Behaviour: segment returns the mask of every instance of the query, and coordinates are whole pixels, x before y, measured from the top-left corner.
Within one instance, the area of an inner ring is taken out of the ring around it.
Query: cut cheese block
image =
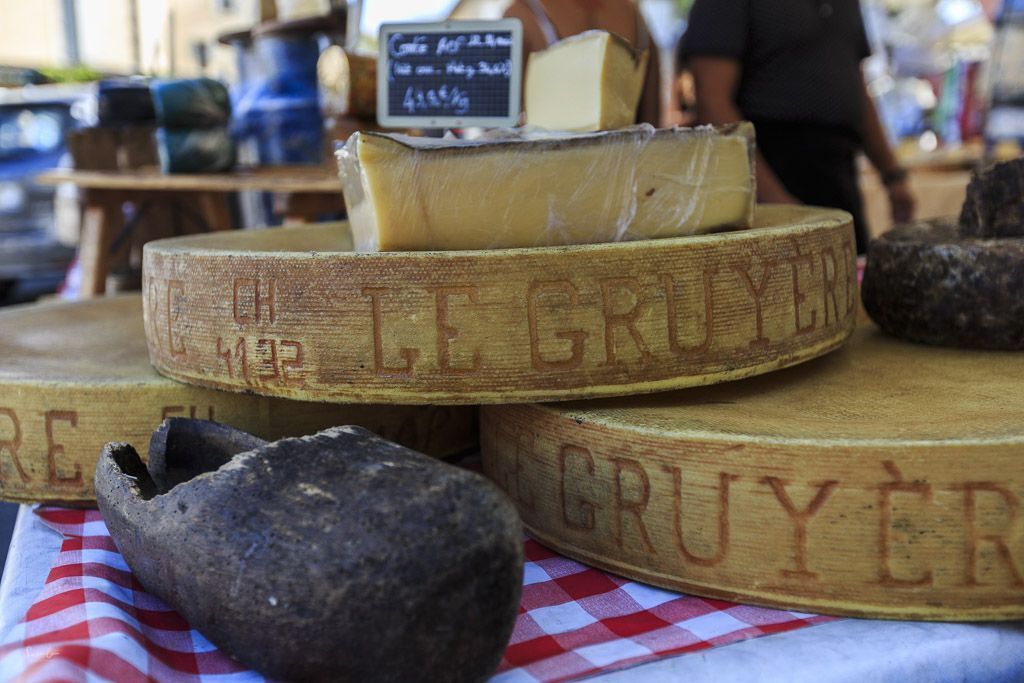
[[[615,129],[633,125],[636,121],[636,113],[644,83],[648,56],[646,51],[637,51],[621,37],[604,31],[588,31],[560,41],[543,50],[531,54],[527,64],[524,103],[527,124],[554,130],[582,132]]]
[[[478,141],[432,139],[377,133],[357,133],[339,150],[339,167],[357,251],[451,250],[502,248],[598,243],[696,234],[751,225],[754,211],[753,126],[743,123],[721,128],[681,128],[658,130],[644,124],[621,131],[549,137],[522,136]]]
[[[59,501],[82,503],[94,501],[93,474],[101,450],[108,441],[128,442],[144,453],[153,431],[167,417],[190,417],[223,422],[268,439],[304,435],[333,425],[356,424],[433,455],[454,455],[476,446],[475,410],[466,408],[336,405],[288,401],[214,391],[173,382],[158,375],[149,365],[146,351],[141,298],[137,295],[82,302],[16,307],[0,311],[0,498],[17,502]]]
[[[841,345],[853,329],[856,299],[856,266],[849,213],[798,206],[760,207],[754,229],[695,237],[569,247],[451,252],[351,253],[344,224],[324,224],[264,231],[233,231],[150,242],[144,249],[144,293],[150,358],[159,371],[179,380],[217,388],[299,399],[343,402],[464,404],[542,401],[651,392],[729,380],[778,369],[822,354]]]
[[[963,620],[1024,619],[1024,355],[928,347],[895,340],[863,318],[849,344],[835,353],[794,368],[737,382],[645,397],[545,405],[484,407],[481,415],[483,470],[515,500],[528,530],[543,544],[585,562],[640,581],[704,596],[809,611],[879,618]]]

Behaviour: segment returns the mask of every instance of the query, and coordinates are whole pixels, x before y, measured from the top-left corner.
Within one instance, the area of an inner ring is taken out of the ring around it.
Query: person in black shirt
[[[858,0],[695,0],[679,50],[695,79],[697,116],[701,123],[722,124],[746,118],[755,124],[758,150],[757,173],[759,200],[767,202],[806,203],[846,209],[854,216],[859,254],[866,250],[867,237],[854,157],[861,149],[879,172],[887,189],[895,223],[910,220],[915,205],[903,170],[893,156],[860,69],[860,62],[870,54]]]

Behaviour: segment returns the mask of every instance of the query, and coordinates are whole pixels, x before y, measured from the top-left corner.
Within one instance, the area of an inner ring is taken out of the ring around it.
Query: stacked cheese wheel
[[[0,311],[0,499],[22,502],[51,501],[85,505],[94,501],[93,472],[104,443],[127,441],[144,453],[151,434],[166,418],[189,417],[226,423],[268,439],[307,434],[337,424],[359,424],[414,448],[439,456],[451,456],[474,447],[476,440],[475,414],[467,408],[351,405],[346,406],[281,400],[252,395],[230,394],[182,384],[160,376],[149,366],[143,331],[143,311],[141,297],[129,295],[101,300],[17,307]]]
[[[448,407],[481,405],[484,471],[512,498],[531,533],[566,554],[644,581],[705,595],[844,614],[925,619],[1024,618],[1024,561],[1019,546],[1024,400],[1014,386],[1024,367],[1018,356],[925,349],[886,338],[865,319],[858,324],[857,274],[851,219],[845,212],[805,207],[754,207],[752,129],[744,124],[720,129],[656,130],[643,126],[577,135],[517,132],[469,142],[357,133],[339,154],[350,223],[188,237],[150,243],[145,249],[142,313],[147,352],[165,390],[204,392],[166,405],[198,407],[215,395],[248,416],[280,410],[345,422],[353,404],[391,405],[365,409],[365,416],[408,415],[441,456],[462,448],[466,411]],[[85,408],[31,407],[29,413],[45,415],[45,440],[31,449],[19,421],[0,433],[0,454],[11,454],[4,486],[29,479],[29,452],[54,487],[88,479],[88,462],[69,470],[60,429],[85,425]],[[589,38],[578,43],[616,63],[640,65],[616,43]],[[121,385],[123,412],[143,403]],[[10,343],[31,348],[34,336],[22,334]],[[275,429],[241,421],[264,436]],[[289,428],[315,430],[297,419]]]
[[[819,356],[844,344],[858,320],[856,274],[849,217],[839,211],[760,206],[752,229],[688,237],[576,246],[479,251],[350,252],[341,226],[315,226],[246,234],[223,234],[169,240],[147,246],[145,294],[151,359],[162,373],[185,382],[272,396],[342,402],[481,404],[484,471],[514,499],[530,532],[562,553],[637,579],[700,594],[823,612],[892,618],[1004,619],[1024,616],[1017,583],[1021,565],[1013,541],[1024,474],[1013,455],[1024,449],[1024,402],[1013,388],[1024,367],[1024,357],[928,350],[886,338],[863,317],[852,343],[834,354],[783,372],[770,372]],[[523,402],[625,396],[592,403],[529,405]],[[672,393],[636,396],[677,387],[696,387]]]
[[[885,331],[912,341],[936,345],[995,350],[1024,350],[1024,220],[1024,159],[998,164],[973,176],[959,221],[952,219],[927,221],[897,228],[871,244],[864,284],[864,303],[870,315]]]

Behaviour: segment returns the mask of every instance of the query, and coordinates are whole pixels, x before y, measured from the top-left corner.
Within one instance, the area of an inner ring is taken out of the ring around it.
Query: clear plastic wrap
[[[656,129],[646,124],[615,131],[584,134],[559,134],[519,131],[475,141],[423,138],[377,133],[355,133],[338,152],[339,169],[357,251],[484,249],[598,243],[697,234],[752,225],[756,188],[753,170],[754,131],[750,123],[720,127]]]

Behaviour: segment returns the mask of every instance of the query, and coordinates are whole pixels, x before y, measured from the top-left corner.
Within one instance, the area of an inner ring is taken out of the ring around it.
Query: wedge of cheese
[[[648,57],[646,51],[637,51],[622,37],[603,31],[588,31],[558,42],[546,49],[530,54],[526,72],[524,104],[527,124],[553,130],[581,132],[616,129],[633,125],[644,82]]]
[[[422,138],[376,133],[355,133],[338,153],[340,174],[357,251],[486,249],[594,243],[687,235],[751,226],[754,210],[753,125],[743,123],[717,129],[710,127],[655,130],[646,124],[612,132],[538,137],[520,134],[512,138],[474,141]]]

